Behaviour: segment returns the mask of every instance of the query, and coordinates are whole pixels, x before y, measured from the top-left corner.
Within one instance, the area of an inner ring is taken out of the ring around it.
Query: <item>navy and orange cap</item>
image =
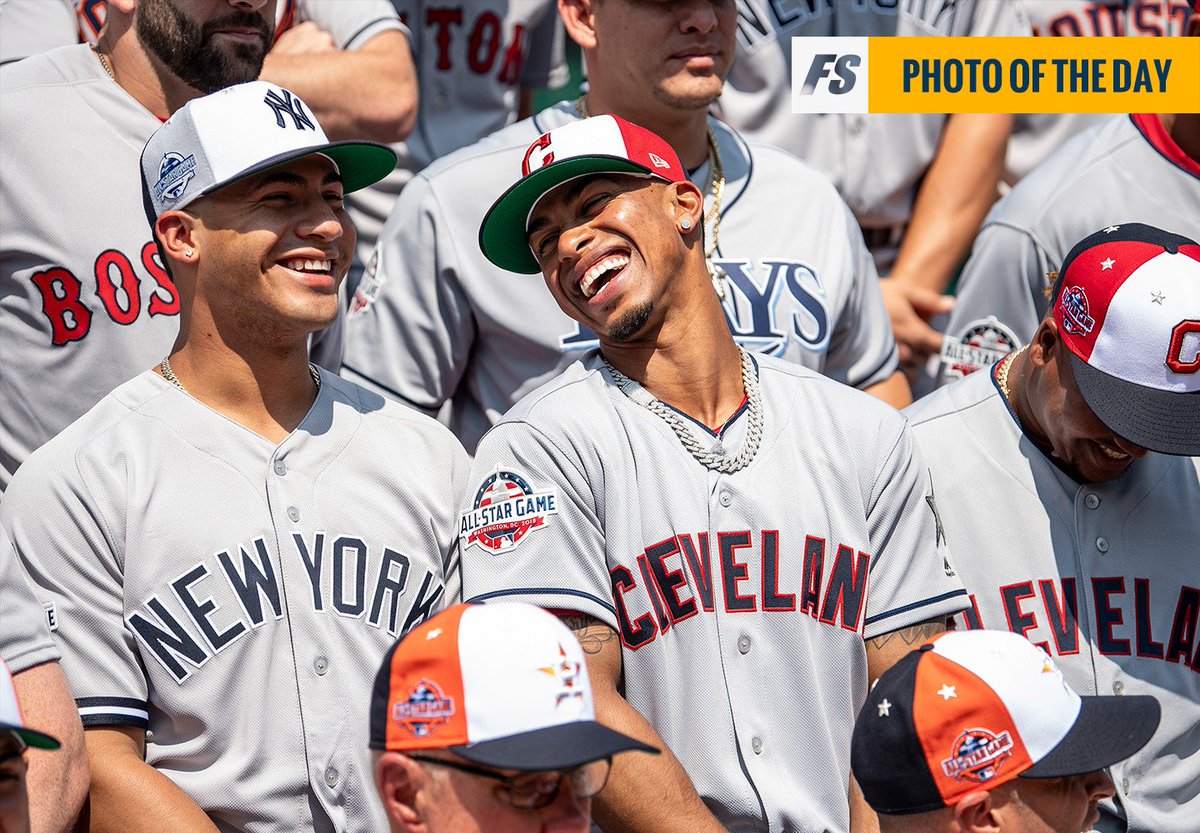
[[[1016,778],[1057,778],[1096,772],[1133,754],[1151,738],[1160,720],[1160,704],[1151,696],[1080,696],[1070,688],[1050,657],[1023,637],[1006,631],[946,632],[909,654],[883,674],[869,695],[852,731],[851,768],[868,804],[878,813],[899,815],[927,812],[953,805],[971,792],[992,789]]]
[[[370,709],[370,748],[403,752],[445,748],[468,760],[491,767],[532,772],[569,769],[625,751],[659,752],[654,748],[597,723],[584,655],[574,635],[554,616],[537,607],[521,603],[504,602],[485,605],[455,605],[412,630],[388,651],[375,678]]]

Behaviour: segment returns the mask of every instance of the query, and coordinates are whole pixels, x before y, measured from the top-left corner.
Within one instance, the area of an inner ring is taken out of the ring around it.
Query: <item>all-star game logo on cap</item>
[[[153,189],[155,199],[164,202],[175,201],[180,198],[195,175],[196,159],[194,155],[184,156],[175,152],[164,153],[159,169],[159,178]]]
[[[942,761],[942,768],[946,775],[959,781],[966,780],[976,783],[984,783],[993,779],[1012,754],[1013,742],[1009,732],[1003,731],[998,734],[984,728],[971,728],[963,732],[954,740],[951,756]]]
[[[393,707],[392,717],[396,724],[404,728],[415,737],[422,738],[429,736],[440,726],[445,725],[456,713],[454,698],[446,697],[437,683],[427,679],[421,679],[414,687],[406,700],[396,702]]]
[[[1068,349],[1075,382],[1088,406],[1116,435],[1153,451],[1186,456],[1200,456],[1200,246],[1193,240],[1143,224],[1112,224],[1080,241],[1064,259],[1054,291],[1053,314],[1060,336]]]
[[[465,549],[473,545],[493,554],[509,551],[517,546],[531,531],[545,527],[548,518],[558,512],[558,496],[555,490],[534,491],[522,474],[498,469],[484,480],[477,492],[472,510],[464,513],[460,521],[460,535]]]
[[[523,274],[537,274],[541,269],[528,244],[527,231],[532,212],[542,198],[558,186],[577,178],[599,174],[621,174],[656,178],[668,182],[683,182],[688,178],[673,148],[653,132],[613,115],[602,115],[567,124],[542,135],[529,146],[522,160],[521,178],[494,203],[485,216],[480,231],[479,246],[489,261],[504,269]]]

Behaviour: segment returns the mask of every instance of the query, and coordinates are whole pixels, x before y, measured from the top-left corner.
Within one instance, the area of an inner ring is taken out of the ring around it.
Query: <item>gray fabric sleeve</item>
[[[60,654],[51,637],[48,615],[54,613],[42,605],[29,581],[15,549],[4,528],[0,525],[0,623],[0,654],[14,674],[45,662],[59,659]]]
[[[565,51],[565,30],[554,4],[551,3],[544,17],[529,34],[527,57],[521,76],[521,87],[527,89],[559,89],[569,81],[569,68],[566,62]]]
[[[0,65],[59,47],[79,43],[77,25],[70,6],[60,0],[9,0],[0,3]]]
[[[418,175],[406,185],[383,229],[375,254],[377,293],[370,305],[347,321],[344,372],[347,377],[428,413],[434,413],[455,391],[465,369],[476,333],[470,305],[460,286],[457,255],[459,247],[476,243],[452,239],[440,206],[426,178]]]
[[[408,31],[402,23],[392,4],[386,0],[300,0],[298,21],[310,20],[332,35],[335,45],[344,50],[356,50],[376,35],[388,30],[399,30],[408,36]]]

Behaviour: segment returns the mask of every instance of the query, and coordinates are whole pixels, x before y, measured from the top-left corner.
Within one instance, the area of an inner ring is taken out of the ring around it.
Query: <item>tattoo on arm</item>
[[[882,649],[897,638],[901,640],[910,648],[920,645],[947,629],[946,620],[940,619],[924,622],[884,634],[869,640],[869,644],[876,649]]]
[[[594,617],[581,614],[575,614],[560,617],[566,626],[574,632],[584,652],[590,655],[598,654],[605,646],[616,638],[616,634],[613,629]]]

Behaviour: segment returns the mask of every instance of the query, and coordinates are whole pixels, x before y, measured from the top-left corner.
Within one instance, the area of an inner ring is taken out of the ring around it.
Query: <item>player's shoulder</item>
[[[606,399],[609,384],[599,369],[601,361],[597,350],[586,353],[555,376],[523,397],[504,414],[498,424],[523,423],[545,431],[573,431],[580,424],[586,424]]]
[[[354,409],[371,429],[377,426],[403,448],[416,449],[415,441],[448,454],[465,455],[460,442],[450,430],[435,419],[368,389],[350,380],[326,371],[322,373],[322,386],[330,392],[336,410],[338,403]]]
[[[991,399],[1000,395],[991,377],[990,369],[984,368],[934,391],[905,408],[903,413],[918,436],[935,433],[950,424],[960,422],[964,414],[974,408],[982,406]]]
[[[426,181],[434,190],[456,187],[463,182],[476,191],[485,183],[502,179],[516,180],[518,170],[504,166],[504,161],[510,158],[516,158],[544,131],[539,130],[535,117],[530,117],[507,126],[475,142],[437,159],[414,178]]]
[[[788,409],[792,418],[799,416],[815,425],[840,425],[850,418],[859,426],[873,425],[884,433],[901,432],[906,421],[903,415],[885,402],[860,390],[830,378],[797,363],[776,357],[754,354],[754,359],[764,391],[772,398],[793,403]]]
[[[90,66],[87,62],[97,63],[88,45],[76,44],[57,48],[33,55],[21,60],[0,66],[0,84],[9,105],[14,103],[12,97],[26,91],[35,91],[40,88],[92,80],[96,80],[95,67]]]
[[[745,176],[755,185],[782,185],[789,188],[803,187],[805,199],[831,199],[839,203],[843,202],[828,176],[802,159],[775,145],[745,136],[727,123],[713,117],[709,119],[722,156],[722,162],[727,178],[737,179],[740,165],[745,167]]]

